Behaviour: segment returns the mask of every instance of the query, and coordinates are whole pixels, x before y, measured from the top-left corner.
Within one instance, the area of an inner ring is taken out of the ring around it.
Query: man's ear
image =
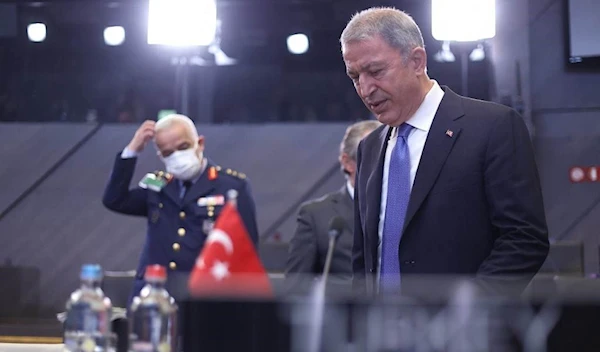
[[[413,71],[419,76],[424,75],[426,70],[427,64],[427,55],[425,49],[421,47],[417,47],[412,50],[410,56],[410,62],[412,66]]]
[[[345,153],[341,153],[338,159],[341,165],[342,164],[344,166],[346,165],[349,159],[349,156]]]
[[[345,171],[348,172],[355,172],[356,170],[356,164],[352,158],[347,154],[346,153],[342,153],[339,158],[340,159],[340,163]]]

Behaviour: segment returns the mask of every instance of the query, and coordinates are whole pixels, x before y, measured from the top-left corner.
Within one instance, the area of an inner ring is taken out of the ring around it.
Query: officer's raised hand
[[[126,148],[137,153],[141,152],[145,147],[149,141],[153,139],[155,134],[155,121],[151,120],[146,120],[137,130],[134,135],[134,136]]]

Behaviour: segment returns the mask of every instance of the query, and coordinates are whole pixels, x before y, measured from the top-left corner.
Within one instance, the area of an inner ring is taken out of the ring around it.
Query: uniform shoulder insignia
[[[157,171],[148,173],[139,181],[138,186],[144,189],[149,189],[156,192],[160,192],[164,186],[168,184],[173,178],[172,174],[162,171]]]
[[[240,179],[245,179],[246,177],[247,176],[243,173],[233,170],[229,168],[228,168],[225,170],[226,174],[236,177]]]
[[[220,170],[220,167],[211,166],[208,170],[208,178],[211,182],[212,181],[216,179],[217,179],[218,174],[218,170]]]
[[[167,172],[160,170],[158,170],[153,172],[156,177],[160,179],[164,179],[167,183],[173,180],[173,175]]]

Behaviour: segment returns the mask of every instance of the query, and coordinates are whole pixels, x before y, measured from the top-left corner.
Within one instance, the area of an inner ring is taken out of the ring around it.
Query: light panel
[[[175,46],[206,46],[212,43],[215,37],[217,16],[215,0],[149,0],[148,35],[147,40],[149,44],[153,44]]]
[[[496,21],[495,0],[432,0],[432,34],[435,39],[441,41],[458,41],[462,42],[475,41],[494,38],[496,30]]]

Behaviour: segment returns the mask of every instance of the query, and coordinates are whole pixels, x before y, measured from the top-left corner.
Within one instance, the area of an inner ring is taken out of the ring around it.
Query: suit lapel
[[[342,217],[345,221],[347,229],[352,232],[353,230],[353,205],[352,200],[349,194],[346,186],[344,185],[332,198],[333,207],[336,213]]]
[[[179,205],[181,201],[179,194],[180,189],[179,186],[179,181],[175,179],[171,179],[173,180],[167,184],[162,190],[165,195]]]
[[[453,92],[447,87],[443,87],[445,92],[444,96],[437,111],[427,137],[413,186],[404,224],[404,230],[408,226],[434,184],[454,144],[459,137],[461,129],[455,121],[464,114],[461,106],[460,97]]]
[[[367,181],[366,194],[367,194],[366,211],[366,230],[367,236],[370,236],[369,240],[371,244],[371,250],[375,259],[377,256],[377,249],[379,242],[379,233],[378,229],[381,200],[381,194],[383,174],[384,163],[387,145],[392,129],[388,125],[379,132],[378,144],[372,153],[363,156],[363,158],[368,158],[371,160],[376,160],[377,164],[373,169]],[[364,149],[369,151],[369,148]]]

